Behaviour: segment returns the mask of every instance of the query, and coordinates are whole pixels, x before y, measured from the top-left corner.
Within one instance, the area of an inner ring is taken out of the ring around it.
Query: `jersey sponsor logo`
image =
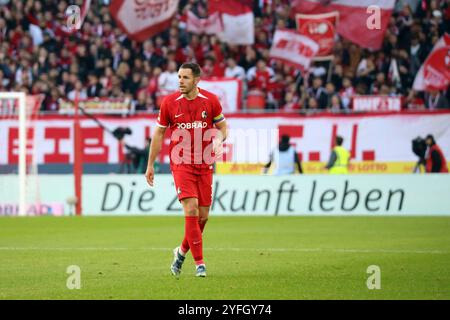
[[[206,123],[208,122],[204,122],[196,121],[198,122],[186,123],[177,123],[177,128],[180,129],[193,129],[206,128],[208,124]]]

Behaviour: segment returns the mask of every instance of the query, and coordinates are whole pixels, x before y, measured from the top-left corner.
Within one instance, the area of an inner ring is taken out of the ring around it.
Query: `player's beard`
[[[182,87],[180,87],[180,92],[183,94],[188,96],[189,95],[194,91],[196,90],[196,86],[193,84],[191,85],[185,85]]]

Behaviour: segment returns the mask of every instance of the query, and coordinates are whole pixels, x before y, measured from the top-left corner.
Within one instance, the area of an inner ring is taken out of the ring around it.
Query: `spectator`
[[[161,95],[165,95],[169,94],[178,90],[178,78],[177,65],[175,61],[171,61],[168,63],[168,67],[167,71],[162,72],[160,76],[159,75],[158,84],[159,92]]]
[[[370,90],[370,94],[374,95],[378,95],[380,92],[381,86],[385,84],[386,84],[386,78],[384,73],[380,72],[378,73],[377,73],[375,81],[372,84]]]
[[[322,85],[322,79],[319,77],[315,77],[313,80],[312,87],[308,88],[307,93],[308,91],[308,96],[314,98],[316,101],[318,105],[317,107],[321,109],[325,109],[326,108],[328,103],[328,99],[327,94],[324,87]],[[308,104],[308,108],[312,108]]]
[[[351,102],[353,97],[355,93],[355,90],[352,85],[350,78],[346,77],[343,80],[343,87],[340,92],[339,95],[341,99],[342,103],[342,107],[345,109],[350,109],[351,107]]]
[[[268,67],[266,63],[263,59],[259,59],[256,65],[247,71],[247,77],[249,89],[257,89],[263,91],[267,89],[269,82],[274,76],[274,72],[272,68]]]
[[[343,109],[342,105],[341,100],[338,94],[334,94],[331,98],[330,100],[330,104],[329,109],[334,112],[338,112]]]
[[[438,90],[433,90],[431,91],[425,95],[426,99],[425,100],[425,105],[427,109],[431,110],[449,108],[449,102],[444,94],[443,94]]]
[[[228,58],[227,61],[227,66],[225,70],[225,77],[241,79],[240,80],[244,83],[246,79],[246,74],[244,68],[238,65],[237,64],[234,58]]]
[[[96,97],[100,96],[100,92],[103,88],[102,84],[100,83],[99,83],[97,75],[93,73],[90,73],[88,77],[88,84],[87,93],[88,97]]]
[[[295,96],[293,92],[286,92],[284,99],[285,103],[281,108],[281,110],[286,111],[292,112],[293,111],[297,111],[301,109],[301,106],[299,102],[298,101],[298,97]]]
[[[309,97],[307,101],[307,109],[313,111],[318,111],[319,107],[319,104],[316,98],[312,97]]]
[[[331,82],[330,82],[326,84],[325,91],[327,101],[326,106],[327,108],[331,108],[332,104],[332,97],[336,95],[337,94],[335,88],[334,84]]]
[[[82,82],[80,80],[76,80],[74,89],[70,91],[67,95],[67,98],[72,101],[74,101],[75,100],[77,96],[77,91],[78,93],[78,99],[82,100],[88,98],[86,90],[84,89],[83,88]]]

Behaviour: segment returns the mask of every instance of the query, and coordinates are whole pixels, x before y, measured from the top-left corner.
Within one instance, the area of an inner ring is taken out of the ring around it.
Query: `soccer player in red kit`
[[[209,212],[212,201],[212,180],[214,160],[223,153],[223,143],[227,135],[227,127],[218,98],[213,94],[196,86],[200,80],[201,70],[197,63],[184,63],[178,71],[179,85],[179,91],[164,98],[161,104],[156,130],[153,136],[149,154],[146,178],[149,185],[153,187],[154,177],[154,162],[161,149],[166,128],[171,128],[171,138],[169,150],[170,156],[170,165],[178,198],[182,205],[185,217],[185,231],[184,238],[180,246],[174,249],[174,259],[170,269],[173,275],[178,277],[187,252],[190,248],[196,265],[196,277],[206,277],[206,268],[203,258],[203,250],[202,233],[209,216]]]

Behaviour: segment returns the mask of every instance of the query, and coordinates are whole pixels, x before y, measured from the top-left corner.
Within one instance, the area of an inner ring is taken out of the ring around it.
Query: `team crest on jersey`
[[[207,118],[207,113],[208,112],[204,111],[202,113],[202,118],[205,119]]]

